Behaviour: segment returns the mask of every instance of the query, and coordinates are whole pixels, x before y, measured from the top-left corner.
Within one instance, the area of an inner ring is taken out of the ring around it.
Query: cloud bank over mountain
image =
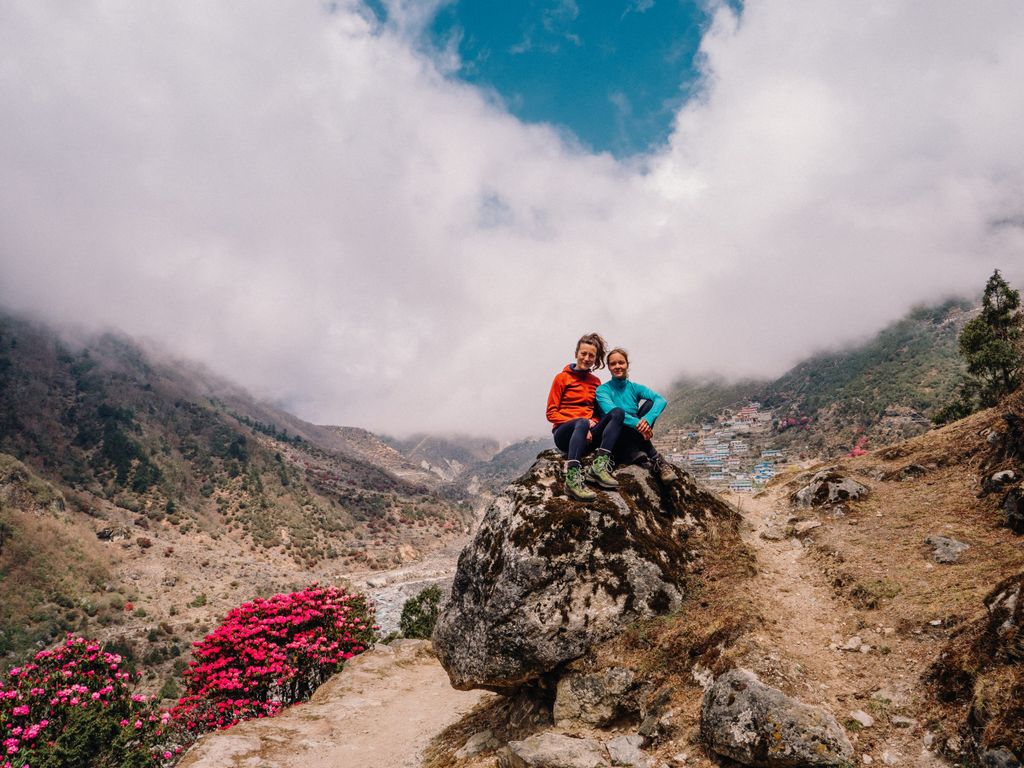
[[[492,95],[451,78],[451,51],[433,57],[419,42],[408,16],[383,26],[357,2],[133,4],[9,2],[0,7],[0,303],[50,319],[151,337],[316,421],[400,432],[415,430],[489,432],[508,437],[544,430],[543,401],[552,375],[568,361],[578,335],[596,329],[633,352],[635,378],[661,386],[683,371],[776,374],[813,349],[863,338],[917,302],[978,290],[996,265],[1016,284],[1024,283],[1024,98],[1024,16],[1016,0],[968,5],[952,1],[930,3],[748,2],[740,19],[723,5],[702,40],[703,91],[680,110],[669,144],[628,162],[588,152],[552,126],[521,124]]]

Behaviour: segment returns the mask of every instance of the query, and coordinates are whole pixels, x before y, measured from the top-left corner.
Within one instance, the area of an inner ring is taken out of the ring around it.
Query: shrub
[[[437,619],[442,593],[440,587],[434,585],[424,589],[417,595],[404,603],[400,620],[400,627],[402,635],[407,638],[430,639]]]
[[[184,743],[175,743],[164,727],[169,715],[160,716],[153,702],[133,691],[131,674],[121,669],[122,657],[102,649],[99,643],[68,635],[65,642],[55,648],[38,652],[29,662],[9,670],[7,682],[0,680],[0,731],[4,736],[0,757],[1,768],[89,768],[94,765],[115,768],[136,768],[171,763],[184,747]]]
[[[349,594],[340,588],[312,586],[302,591],[259,599],[233,609],[221,625],[194,646],[194,660],[184,674],[186,692],[172,712],[175,720],[194,733],[228,727],[242,720],[274,715],[284,707],[307,698],[348,659],[366,649],[376,637],[372,608],[361,594]]]

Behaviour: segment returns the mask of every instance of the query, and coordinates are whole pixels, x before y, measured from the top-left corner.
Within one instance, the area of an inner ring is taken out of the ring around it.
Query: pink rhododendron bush
[[[90,768],[95,765],[127,768],[158,765],[172,761],[182,748],[175,745],[166,730],[167,714],[161,716],[152,702],[134,691],[132,676],[121,668],[122,657],[105,652],[98,643],[69,635],[62,645],[38,653],[27,663],[9,670],[7,679],[0,680],[0,768]]]
[[[373,611],[365,597],[338,588],[313,586],[299,592],[258,599],[232,610],[219,627],[194,646],[194,660],[186,671],[186,694],[171,711],[159,712],[154,703],[134,690],[132,674],[121,669],[122,657],[104,651],[98,643],[69,635],[63,645],[37,653],[28,663],[11,669],[6,680],[0,679],[0,768],[169,768],[202,732],[229,727],[244,719],[271,716],[290,704],[305,700],[350,658],[366,649],[376,638]]]
[[[334,587],[312,586],[300,592],[281,594],[247,603],[232,610],[219,627],[194,646],[194,660],[186,671],[186,693],[172,711],[172,719],[193,733],[228,727],[244,719],[272,716],[286,706],[306,699],[350,658],[366,649],[375,640],[377,627],[373,623],[373,612],[365,597]]]

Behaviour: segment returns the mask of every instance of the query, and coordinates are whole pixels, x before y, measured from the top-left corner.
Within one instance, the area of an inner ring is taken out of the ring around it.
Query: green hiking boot
[[[594,491],[587,487],[585,483],[584,472],[581,466],[575,465],[570,467],[566,470],[564,484],[566,492],[577,499],[583,501],[593,500],[597,495]]]
[[[600,486],[607,489],[613,489],[618,488],[619,482],[610,474],[613,467],[611,458],[609,454],[600,453],[594,459],[587,471],[587,479],[596,483]]]

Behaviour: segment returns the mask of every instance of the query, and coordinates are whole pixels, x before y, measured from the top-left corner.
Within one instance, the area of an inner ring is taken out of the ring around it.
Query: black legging
[[[589,419],[581,418],[565,422],[554,429],[553,434],[555,445],[568,455],[568,461],[578,461],[587,451],[587,432],[591,432],[593,444],[599,444],[599,448],[610,452],[614,449],[623,425],[624,411],[619,408],[615,408],[601,419],[596,426],[591,427]]]

